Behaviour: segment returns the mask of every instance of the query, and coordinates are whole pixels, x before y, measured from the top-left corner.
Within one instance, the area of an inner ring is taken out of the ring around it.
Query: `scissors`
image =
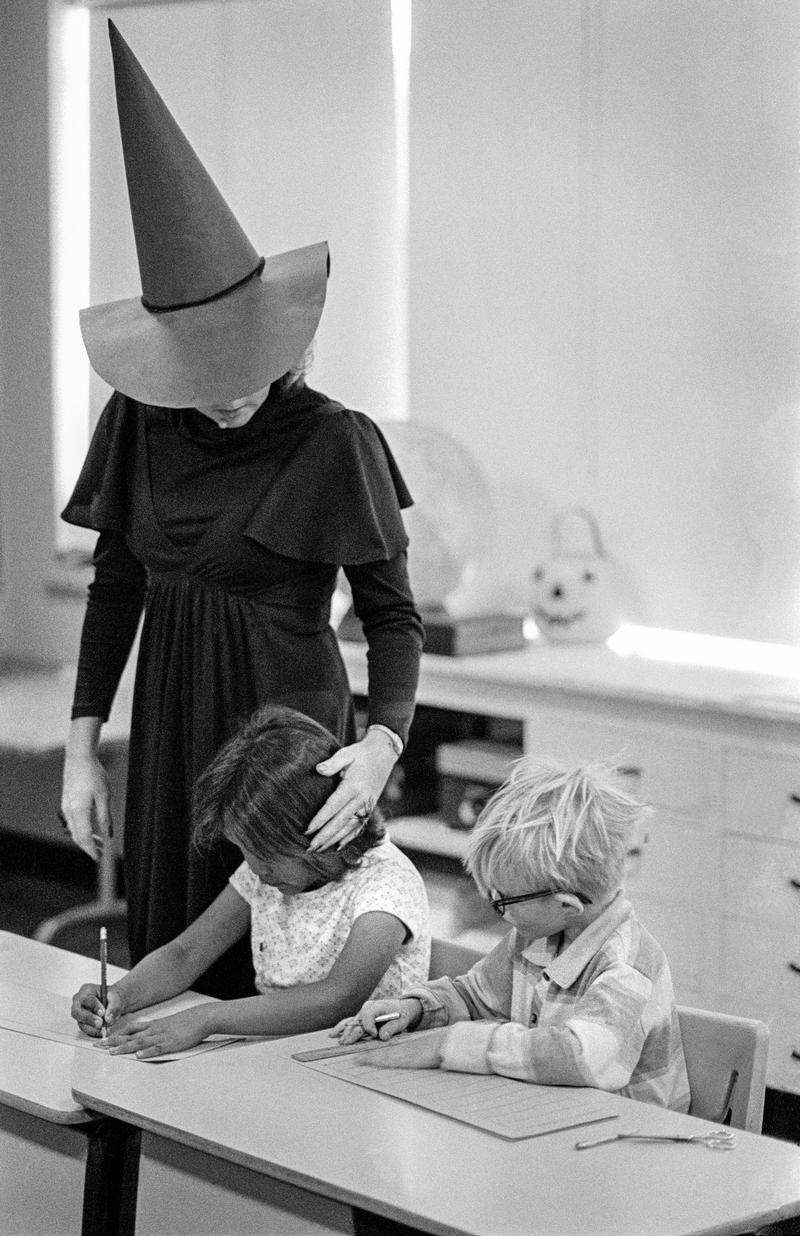
[[[630,1140],[646,1142],[679,1143],[694,1143],[703,1145],[712,1150],[733,1150],[735,1143],[735,1133],[729,1129],[713,1129],[709,1133],[695,1135],[641,1134],[635,1131],[625,1131],[593,1140],[575,1142],[575,1149],[581,1150],[624,1140]]]

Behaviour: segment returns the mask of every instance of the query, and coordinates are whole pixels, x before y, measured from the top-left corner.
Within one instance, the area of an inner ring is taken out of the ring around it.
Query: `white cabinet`
[[[635,791],[654,807],[639,861],[631,864],[627,887],[641,917],[666,949],[679,1002],[762,1018],[771,1028],[768,1084],[800,1094],[800,826],[800,681],[698,666],[667,665],[616,656],[606,648],[534,647],[518,652],[466,658],[424,657],[418,698],[420,703],[493,717],[521,719],[525,750],[577,761],[612,757],[628,770]],[[466,837],[433,820],[402,820],[393,825],[393,835],[413,854],[450,854],[450,870],[432,868],[432,896],[444,910],[439,925],[473,944],[489,944],[502,927],[473,896],[453,860],[466,846]],[[366,693],[366,672],[360,647],[343,646],[354,690]]]
[[[734,743],[725,751],[724,778],[725,832],[724,836],[721,992],[720,1007],[762,1017],[771,1027],[769,1080],[777,1088],[800,1091],[800,1043],[800,764],[794,751]]]
[[[721,762],[719,750],[702,731],[692,732],[664,721],[636,720],[632,709],[629,721],[599,711],[587,720],[581,707],[541,706],[530,715],[525,728],[527,751],[552,754],[569,763],[611,758],[628,771],[632,790],[654,808],[641,841],[641,860],[631,864],[627,880],[628,891],[640,916],[665,949],[670,962],[678,1000],[685,1004],[703,1003],[703,993],[716,988],[720,962],[719,923],[721,896]]]

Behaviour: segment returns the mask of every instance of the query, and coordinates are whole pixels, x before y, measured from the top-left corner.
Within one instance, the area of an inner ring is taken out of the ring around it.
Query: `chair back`
[[[442,977],[448,977],[453,978],[463,974],[474,964],[486,954],[477,949],[451,941],[435,937],[431,940],[431,951],[429,971],[429,978],[434,979]]]
[[[690,1114],[757,1133],[761,1131],[765,1094],[769,1030],[766,1024],[757,1020],[678,1005],[678,1015],[691,1093]]]

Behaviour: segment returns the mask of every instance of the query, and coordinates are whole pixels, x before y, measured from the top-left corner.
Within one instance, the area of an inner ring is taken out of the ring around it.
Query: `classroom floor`
[[[31,937],[41,921],[74,906],[91,902],[94,894],[95,865],[78,850],[39,842],[0,832],[0,929]],[[800,1096],[767,1089],[763,1129],[764,1134],[800,1144]],[[69,927],[59,933],[52,943],[67,950],[95,958],[98,950],[98,928],[96,923]],[[108,922],[109,941],[108,952],[110,963],[128,968],[130,964],[124,920]]]

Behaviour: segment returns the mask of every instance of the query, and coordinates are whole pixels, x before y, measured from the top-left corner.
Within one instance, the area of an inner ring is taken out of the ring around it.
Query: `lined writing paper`
[[[392,1096],[508,1139],[529,1138],[581,1125],[613,1118],[618,1115],[618,1105],[612,1096],[594,1089],[544,1086],[492,1075],[449,1072],[439,1069],[380,1069],[363,1062],[370,1052],[362,1052],[304,1061],[306,1066],[348,1082]]]

